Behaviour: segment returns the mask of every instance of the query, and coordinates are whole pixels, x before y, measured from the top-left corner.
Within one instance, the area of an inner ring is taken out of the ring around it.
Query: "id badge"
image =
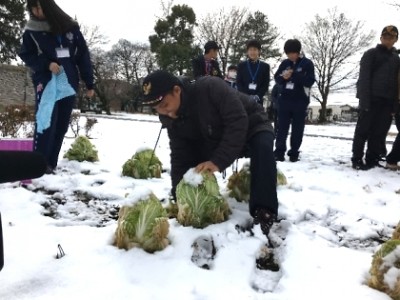
[[[56,48],[57,59],[58,58],[66,58],[70,57],[69,48]]]
[[[249,86],[249,90],[256,90],[257,86],[258,85],[254,83],[250,83]]]
[[[290,89],[290,90],[294,89],[294,83],[290,82],[289,81],[286,85],[286,89]]]

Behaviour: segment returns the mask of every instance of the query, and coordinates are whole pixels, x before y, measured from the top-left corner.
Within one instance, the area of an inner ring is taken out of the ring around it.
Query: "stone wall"
[[[4,106],[12,104],[24,104],[33,105],[35,97],[32,83],[29,72],[29,69],[23,66],[16,66],[10,65],[0,64],[0,106]]]

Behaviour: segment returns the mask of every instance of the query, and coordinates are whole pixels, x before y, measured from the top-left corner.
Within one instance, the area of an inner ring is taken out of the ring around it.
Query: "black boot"
[[[364,163],[362,159],[356,159],[352,158],[352,168],[356,170],[369,170],[371,167]]]
[[[256,225],[260,224],[261,229],[264,234],[268,237],[269,232],[274,222],[277,218],[277,216],[268,210],[264,208],[257,208],[255,211],[254,220],[254,224]]]

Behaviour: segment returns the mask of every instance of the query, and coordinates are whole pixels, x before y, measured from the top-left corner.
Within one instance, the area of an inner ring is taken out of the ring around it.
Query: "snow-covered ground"
[[[99,118],[91,135],[93,143],[98,150],[100,161],[96,163],[80,163],[61,160],[56,175],[46,175],[24,188],[15,183],[0,184],[0,210],[3,220],[5,265],[0,274],[0,299],[173,299],[196,300],[219,299],[364,299],[385,300],[389,297],[364,285],[373,254],[382,241],[389,238],[400,217],[399,173],[379,168],[364,172],[352,170],[350,163],[351,141],[355,126],[307,126],[300,161],[296,163],[279,162],[278,167],[287,175],[288,185],[278,188],[280,224],[275,224],[271,234],[284,239],[275,250],[281,265],[280,272],[263,271],[256,268],[255,257],[266,241],[258,225],[253,232],[238,230],[236,225],[245,226],[249,218],[246,204],[227,199],[233,212],[228,221],[201,229],[180,226],[175,219],[170,219],[169,246],[164,250],[151,255],[140,249],[120,250],[112,245],[118,208],[125,203],[132,202],[151,189],[159,199],[167,197],[170,187],[168,137],[163,129],[156,151],[166,170],[161,179],[137,180],[121,176],[122,165],[138,148],[153,147],[161,127],[155,116],[120,115],[115,118]],[[212,268],[208,270],[197,267],[191,260],[193,240],[202,235],[213,236],[217,252]],[[226,194],[227,179],[216,173],[222,194]],[[74,139],[69,132],[61,153],[66,152]],[[56,259],[60,244],[66,255],[60,259]],[[321,136],[346,136],[345,140],[322,137]],[[396,130],[393,126],[389,140],[393,140]],[[226,175],[233,173],[229,167]],[[247,160],[241,159],[238,163],[242,164]]]

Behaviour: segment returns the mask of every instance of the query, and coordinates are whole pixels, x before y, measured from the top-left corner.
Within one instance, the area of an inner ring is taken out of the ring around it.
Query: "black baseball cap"
[[[393,36],[397,38],[398,36],[398,30],[396,26],[390,25],[389,26],[385,26],[382,31],[381,36],[388,35],[389,35]]]
[[[161,102],[164,96],[173,89],[174,86],[177,85],[181,86],[182,84],[180,80],[175,76],[167,71],[161,70],[157,70],[147,75],[143,81],[142,88],[143,96],[143,100],[142,104],[149,106],[154,106]]]

